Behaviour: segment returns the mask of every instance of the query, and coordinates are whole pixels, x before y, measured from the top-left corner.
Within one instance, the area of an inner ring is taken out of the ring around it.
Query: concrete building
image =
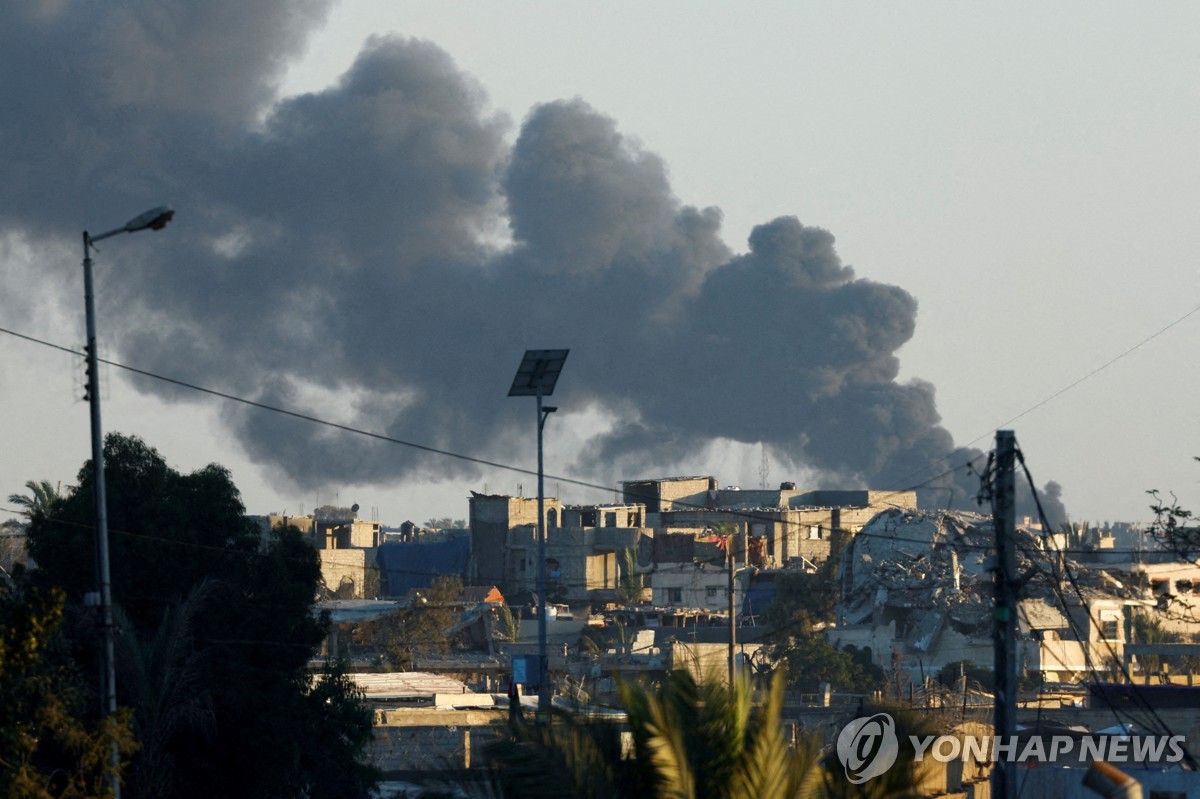
[[[489,495],[473,492],[469,501],[469,526],[471,534],[470,580],[474,583],[498,584],[507,591],[513,590],[506,583],[511,569],[512,554],[509,549],[509,534],[515,527],[530,526],[535,530],[538,522],[537,499],[499,495]],[[558,527],[563,508],[561,501],[556,498],[545,498],[546,530]]]
[[[656,564],[650,578],[652,604],[658,607],[693,608],[728,614],[729,607],[729,574],[722,566],[699,563]],[[734,574],[734,606],[738,614],[743,606],[748,574],[744,568]]]
[[[326,507],[314,515],[270,515],[249,517],[258,522],[265,533],[279,527],[295,527],[308,543],[317,549],[320,560],[323,586],[329,596],[344,599],[374,599],[378,592],[379,584],[376,554],[382,537],[380,522],[358,519],[356,509]]]
[[[761,568],[787,567],[795,562],[821,562],[829,557],[835,530],[853,534],[880,512],[893,509],[916,509],[916,493],[912,491],[853,491],[800,490],[791,482],[782,483],[778,489],[717,488],[717,481],[710,477],[684,477],[624,482],[626,502],[638,497],[647,497],[647,525],[661,532],[688,532],[699,534],[716,529],[734,529],[738,534],[733,546],[734,557],[743,562],[761,551],[761,562],[750,562]],[[753,539],[762,539],[758,546],[750,545]]]
[[[619,566],[619,553],[626,549],[637,549],[641,538],[652,535],[652,531],[636,527],[558,527],[548,531],[545,549],[547,570],[547,593],[551,600],[565,602],[607,602],[615,600],[618,581],[621,576]],[[536,590],[537,574],[537,530],[532,524],[512,528],[508,537],[508,568],[504,582],[510,592]]]
[[[711,475],[624,481],[623,503],[565,506],[556,498],[546,498],[546,555],[549,571],[549,593],[562,601],[613,601],[619,577],[617,562],[622,550],[635,548],[639,568],[649,570],[650,563],[691,565],[696,562],[695,541],[715,540],[714,531],[733,538],[724,544],[743,567],[770,568],[818,563],[829,557],[835,532],[853,534],[876,514],[887,509],[916,507],[916,492],[842,491],[800,490],[791,482],[771,490],[720,489]],[[537,499],[473,493],[470,501],[471,581],[497,583],[510,594],[533,589],[537,580]],[[662,591],[674,593],[684,585],[667,584],[672,578],[665,572],[657,580]],[[706,586],[705,601],[697,607],[709,607]]]

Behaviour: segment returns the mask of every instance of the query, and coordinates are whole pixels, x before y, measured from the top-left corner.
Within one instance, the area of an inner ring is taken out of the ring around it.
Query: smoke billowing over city
[[[338,82],[319,92],[280,99],[275,92],[283,69],[325,17],[325,2],[38,3],[0,8],[0,68],[12,76],[38,52],[55,54],[57,68],[0,86],[6,117],[0,124],[0,142],[10,167],[0,185],[0,229],[9,245],[73,240],[92,219],[118,223],[144,206],[170,201],[179,211],[168,242],[121,244],[120,269],[105,274],[100,310],[121,362],[265,403],[303,410],[346,425],[477,457],[501,460],[529,428],[529,405],[503,396],[524,348],[569,347],[572,353],[555,404],[605,420],[557,472],[608,484],[686,465],[714,441],[765,446],[777,475],[803,474],[824,485],[922,489],[922,504],[963,506],[972,501],[979,481],[960,468],[976,451],[960,451],[940,423],[933,384],[899,378],[898,350],[915,334],[919,301],[903,288],[871,280],[871,265],[842,262],[832,232],[790,216],[762,220],[739,255],[722,243],[720,208],[686,206],[673,192],[667,164],[585,99],[549,99],[518,122],[492,110],[481,86],[433,42],[395,37],[373,38]],[[303,487],[342,482],[472,477],[471,463],[370,441],[250,408],[225,407],[227,433],[259,464]],[[33,293],[54,286],[49,269],[8,266]],[[171,385],[140,378],[137,387],[184,403],[208,400]],[[16,296],[0,303],[16,316]]]

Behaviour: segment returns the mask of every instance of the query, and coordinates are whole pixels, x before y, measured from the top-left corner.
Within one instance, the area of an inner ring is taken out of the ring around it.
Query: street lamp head
[[[160,206],[143,213],[127,222],[124,226],[93,236],[84,231],[85,259],[87,255],[87,248],[110,237],[124,233],[131,233],[148,229],[157,231],[162,229],[166,224],[172,220],[175,212],[170,206]]]
[[[172,220],[175,212],[170,206],[160,206],[143,213],[126,223],[123,230],[130,233],[146,229],[157,231],[162,229],[166,224]]]

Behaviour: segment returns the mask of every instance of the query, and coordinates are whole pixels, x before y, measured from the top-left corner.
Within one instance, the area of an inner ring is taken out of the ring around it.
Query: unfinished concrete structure
[[[538,502],[536,498],[513,497],[502,495],[489,495],[473,492],[469,501],[469,525],[471,536],[470,581],[479,584],[498,584],[511,592],[507,582],[512,556],[509,547],[509,537],[512,529],[523,526],[531,526],[535,531],[538,520]],[[559,526],[563,505],[559,499],[546,497],[544,501],[547,531]]]

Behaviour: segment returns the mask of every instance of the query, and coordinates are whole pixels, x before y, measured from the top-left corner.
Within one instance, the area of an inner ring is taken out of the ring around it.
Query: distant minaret
[[[767,489],[769,485],[769,477],[770,465],[768,451],[765,443],[761,443],[761,461],[759,471],[761,489]]]

